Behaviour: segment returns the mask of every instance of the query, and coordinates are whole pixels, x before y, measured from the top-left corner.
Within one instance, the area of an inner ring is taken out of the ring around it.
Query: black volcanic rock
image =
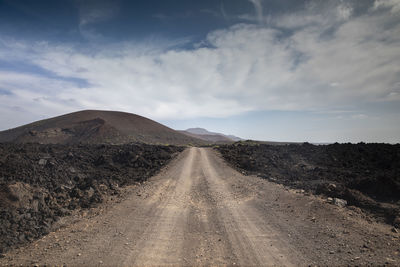
[[[222,145],[217,148],[225,160],[243,172],[251,173],[275,182],[325,195],[329,197],[345,199],[351,205],[359,207],[371,212],[391,223],[400,213],[400,145],[378,144],[367,144],[363,143],[355,144],[312,145],[307,143],[303,144],[277,145],[236,143],[232,145]]]
[[[182,151],[184,147],[140,144],[118,145],[57,145],[0,143],[0,251],[26,243],[42,236],[53,230],[53,225],[60,217],[70,214],[73,210],[93,207],[104,200],[105,196],[119,194],[119,188],[123,186],[142,182],[156,173],[159,169],[170,161],[175,153]]]

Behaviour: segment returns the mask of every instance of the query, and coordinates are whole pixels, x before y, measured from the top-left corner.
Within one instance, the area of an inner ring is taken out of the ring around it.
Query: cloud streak
[[[106,0],[95,1],[91,0],[81,0],[77,2],[79,13],[79,26],[83,26],[104,21],[108,20],[114,17],[118,14],[119,10],[119,6],[114,1]]]
[[[247,0],[253,4],[257,17],[257,19],[260,24],[262,24],[264,19],[263,18],[263,8],[261,0]]]

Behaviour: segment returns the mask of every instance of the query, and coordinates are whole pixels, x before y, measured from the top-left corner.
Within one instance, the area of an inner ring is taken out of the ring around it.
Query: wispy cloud
[[[298,10],[295,12],[283,13],[282,15],[276,16],[269,22],[276,27],[295,30],[305,27],[316,27],[316,29],[321,31],[324,29],[334,29],[351,18],[354,12],[354,9],[350,2],[338,1],[330,1],[326,1],[308,2],[304,9]],[[363,15],[367,16],[370,14],[365,14]]]
[[[78,0],[77,4],[79,12],[79,31],[83,38],[92,41],[97,41],[103,39],[103,36],[94,29],[94,24],[107,21],[113,18],[118,15],[119,11],[119,6],[117,1],[107,0],[97,0],[99,1],[91,0]]]
[[[220,8],[221,13],[223,17],[225,20],[229,20],[229,17],[225,9],[224,3],[221,1]]]
[[[351,118],[353,119],[360,120],[367,119],[368,117],[367,115],[363,114],[354,114],[356,115],[352,115]]]
[[[118,14],[119,10],[119,6],[116,1],[106,0],[100,0],[96,1],[92,0],[81,0],[77,1],[79,12],[79,20],[80,18],[79,24],[82,26],[86,25],[100,22],[108,20],[114,17]]]
[[[263,13],[263,11],[262,0],[247,0],[249,1],[253,4],[257,17],[258,22],[261,24],[264,22]]]

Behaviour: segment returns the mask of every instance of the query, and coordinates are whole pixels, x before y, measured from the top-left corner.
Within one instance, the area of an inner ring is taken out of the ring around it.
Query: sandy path
[[[57,231],[25,247],[9,252],[4,259],[0,259],[0,265],[11,265],[26,264],[124,266],[174,265],[277,265],[281,266],[317,264],[339,265],[346,264],[399,264],[399,235],[391,232],[388,226],[366,221],[359,213],[327,204],[322,199],[312,196],[307,196],[255,177],[244,176],[232,169],[211,149],[191,148],[186,150],[156,176],[138,188],[122,202],[115,205],[96,217],[85,219]]]

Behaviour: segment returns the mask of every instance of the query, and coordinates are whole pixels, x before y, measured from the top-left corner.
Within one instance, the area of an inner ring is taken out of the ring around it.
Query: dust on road
[[[371,222],[366,222],[358,212],[332,206],[317,197],[304,195],[255,177],[244,176],[232,169],[212,149],[198,148],[189,148],[182,153],[156,176],[150,179],[146,184],[135,189],[131,195],[102,214],[92,218],[85,219],[52,233],[42,239],[22,248],[9,252],[4,259],[0,259],[0,265],[12,265],[23,264],[127,266],[170,265],[276,265],[283,266],[317,264],[337,265],[342,264],[398,264],[399,240],[397,234],[392,234],[387,226]]]

